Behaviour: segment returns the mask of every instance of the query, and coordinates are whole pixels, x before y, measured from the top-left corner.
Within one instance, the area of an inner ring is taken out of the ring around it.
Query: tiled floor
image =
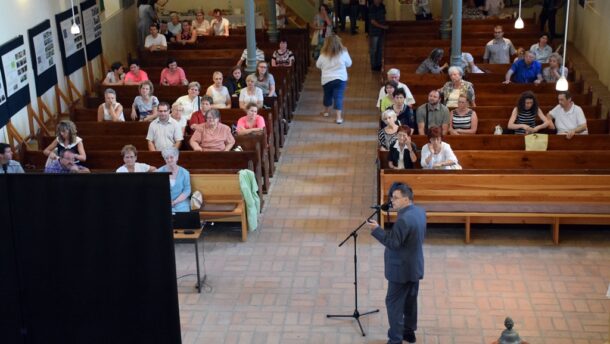
[[[179,280],[180,311],[184,343],[386,343],[387,322],[384,303],[386,283],[383,277],[383,247],[372,239],[365,228],[359,237],[359,307],[361,312],[379,307],[380,312],[361,319],[368,336],[362,338],[354,320],[326,319],[328,313],[350,314],[354,311],[353,288],[353,242],[337,248],[338,243],[371,213],[369,206],[375,203],[375,169],[377,117],[373,107],[378,89],[378,76],[369,72],[365,37],[344,37],[354,61],[346,96],[346,121],[342,126],[320,116],[322,94],[317,69],[310,70],[262,217],[262,227],[244,243],[239,241],[239,232],[213,229],[206,236],[204,241],[208,290],[200,295],[193,290],[194,279],[189,276]],[[562,243],[558,248],[551,244],[550,231],[544,227],[518,228],[473,229],[473,244],[464,245],[460,227],[446,226],[429,228],[425,246],[426,274],[421,284],[418,343],[465,343],[488,344],[499,337],[505,315],[512,315],[523,338],[534,344],[589,343],[601,344],[607,337],[610,302],[604,298],[610,279],[610,230],[562,230]],[[194,272],[193,249],[189,244],[176,247],[178,275]]]

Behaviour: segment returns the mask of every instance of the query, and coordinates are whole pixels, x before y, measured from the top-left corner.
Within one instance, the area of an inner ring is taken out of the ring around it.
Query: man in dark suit
[[[426,215],[425,210],[413,204],[413,192],[407,184],[398,183],[391,189],[391,197],[392,207],[398,212],[396,221],[390,230],[384,230],[373,220],[368,221],[372,236],[386,247],[384,255],[385,276],[388,281],[388,288],[386,298],[386,305],[390,327],[388,331],[389,344],[398,344],[405,340],[410,343],[416,343],[415,332],[417,328],[417,299],[419,287],[419,280],[423,279],[424,272],[423,242],[426,229]]]

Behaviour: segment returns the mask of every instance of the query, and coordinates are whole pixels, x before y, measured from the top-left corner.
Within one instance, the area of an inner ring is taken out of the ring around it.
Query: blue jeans
[[[369,35],[369,48],[371,68],[375,69],[377,68],[381,68],[382,64],[383,36],[384,35],[377,35],[375,36]]]
[[[323,104],[325,107],[329,107],[334,104],[334,110],[343,110],[343,100],[344,94],[346,87],[346,81],[337,79],[326,83],[323,86],[324,95],[323,98]]]

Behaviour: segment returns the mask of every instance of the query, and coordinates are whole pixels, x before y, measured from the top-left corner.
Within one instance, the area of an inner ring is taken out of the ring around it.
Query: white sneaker
[[[338,124],[342,124],[343,123],[343,119],[337,119],[336,122]]]
[[[321,113],[324,117],[329,117],[329,113],[328,112],[325,112]]]

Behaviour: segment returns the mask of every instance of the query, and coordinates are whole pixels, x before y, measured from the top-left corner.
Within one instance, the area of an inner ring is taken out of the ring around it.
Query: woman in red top
[[[211,104],[213,103],[213,99],[209,96],[201,96],[200,105],[200,110],[193,112],[191,118],[188,122],[188,126],[191,132],[195,132],[198,128],[202,128],[206,121],[205,116],[206,112],[212,108]]]
[[[240,118],[237,123],[237,135],[244,135],[252,133],[262,133],[265,128],[265,123],[264,118],[257,113],[258,109],[257,105],[254,103],[250,103],[245,107],[246,115]]]

